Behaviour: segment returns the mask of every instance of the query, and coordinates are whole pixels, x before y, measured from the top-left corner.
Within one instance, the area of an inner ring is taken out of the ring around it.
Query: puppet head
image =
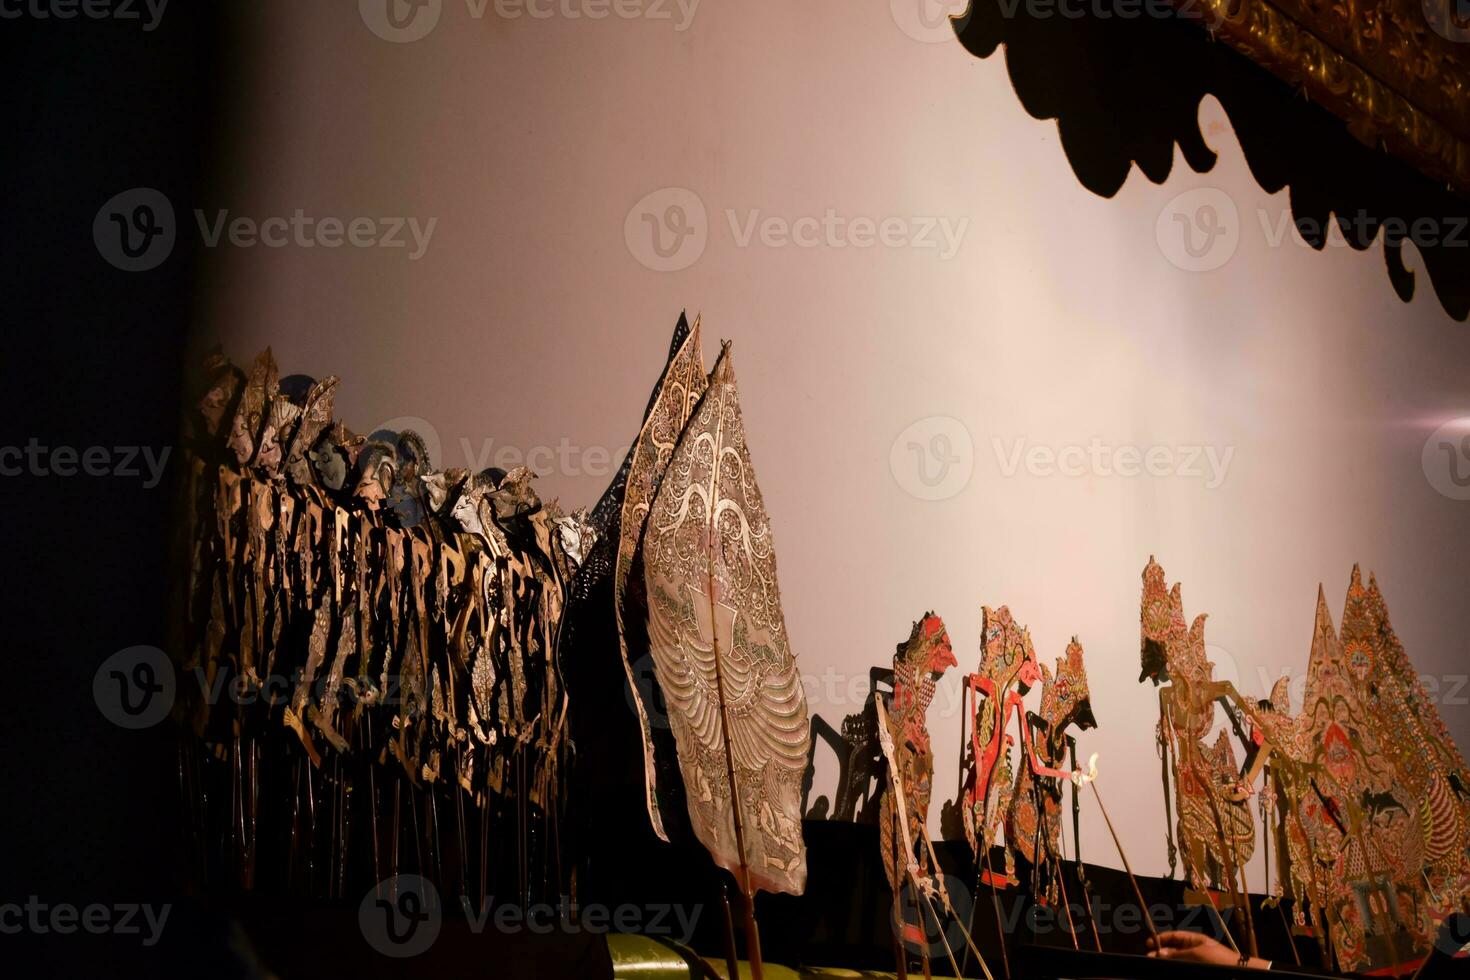
[[[1151,556],[1142,574],[1143,586],[1141,613],[1140,682],[1148,678],[1156,685],[1168,679],[1168,646],[1173,628],[1173,604],[1166,586],[1163,568]]]
[[[915,676],[926,673],[936,680],[950,667],[958,666],[943,620],[932,612],[927,612],[913,627],[909,639],[898,647],[896,659],[900,659],[914,671]]]
[[[994,609],[982,606],[982,657],[978,674],[993,679],[997,691],[1004,691],[1014,683],[1023,695],[1042,678],[1041,672],[1028,631],[1014,620],[1006,606]]]
[[[1082,730],[1096,728],[1096,721],[1092,712],[1088,682],[1083,660],[1083,650],[1075,635],[1063,656],[1058,658],[1055,676],[1044,683],[1040,715],[1052,724],[1054,733],[1059,735],[1072,724]]]

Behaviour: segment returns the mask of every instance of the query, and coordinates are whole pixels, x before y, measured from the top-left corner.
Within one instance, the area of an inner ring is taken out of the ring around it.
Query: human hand
[[[1241,965],[1241,956],[1207,935],[1193,931],[1176,930],[1161,932],[1155,941],[1151,936],[1148,942],[1150,957],[1174,959],[1187,962],[1226,966]],[[1258,958],[1248,958],[1243,965],[1256,969],[1269,969],[1269,962]]]

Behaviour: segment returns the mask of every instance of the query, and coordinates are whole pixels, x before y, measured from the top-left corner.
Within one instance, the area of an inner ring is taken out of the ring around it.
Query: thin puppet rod
[[[1074,783],[1087,782],[1092,788],[1094,796],[1123,863],[1126,872],[1147,924],[1156,949],[1159,948],[1159,935],[1153,921],[1152,917],[1122,845],[1114,828],[1096,785],[1096,765],[1097,755],[1095,752],[1089,762],[1089,772],[1085,773],[1078,771],[1072,777]]]
[[[762,961],[758,928],[754,915],[753,892],[751,887],[740,806],[733,761],[733,756],[717,629],[712,628],[714,662],[721,723],[721,731],[731,802],[732,817],[741,873],[739,884],[744,906],[744,929],[746,936],[747,954],[753,980],[763,980]],[[711,623],[716,624],[714,563],[710,561],[707,576]]]

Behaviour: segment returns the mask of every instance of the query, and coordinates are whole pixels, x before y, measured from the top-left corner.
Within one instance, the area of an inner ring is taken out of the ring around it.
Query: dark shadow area
[[[1430,283],[1447,314],[1462,322],[1470,313],[1470,201],[1439,186],[1402,161],[1356,140],[1342,121],[1251,60],[1212,38],[1198,14],[1098,18],[1089,11],[1082,16],[1031,16],[1018,0],[973,0],[967,13],[953,21],[960,42],[974,56],[988,59],[1003,45],[1008,72],[1023,108],[1037,119],[1056,119],[1061,142],[1071,167],[1084,187],[1106,198],[1115,195],[1134,164],[1152,182],[1161,183],[1169,176],[1176,144],[1189,166],[1203,174],[1217,161],[1198,128],[1198,106],[1205,94],[1217,97],[1229,116],[1255,180],[1270,194],[1289,187],[1291,211],[1301,237],[1317,249],[1324,248],[1333,220],[1351,247],[1364,250],[1383,232],[1387,274],[1397,295],[1406,302],[1414,296],[1416,274],[1404,266],[1402,250],[1406,238],[1418,245]]]
[[[105,259],[93,225],[108,201],[135,188],[152,188],[168,198],[183,221],[204,180],[218,131],[220,82],[231,71],[217,4],[169,4],[150,30],[148,9],[133,3],[130,17],[88,15],[77,4],[68,18],[8,14],[3,23],[3,120],[0,290],[7,328],[3,366],[4,446],[38,446],[37,460],[0,479],[8,552],[0,573],[6,619],[3,808],[0,845],[5,901],[35,902],[45,929],[0,937],[4,975],[82,976],[164,976],[162,943],[146,944],[148,930],[125,932],[126,907],[177,902],[181,887],[175,855],[180,833],[175,747],[166,730],[128,731],[106,720],[93,697],[94,676],[111,653],[133,645],[163,644],[166,536],[177,469],[170,454],[152,482],[143,451],[159,456],[176,443],[180,353],[193,302],[194,238],[180,234],[171,254],[147,271],[126,271]],[[63,905],[94,911],[93,926],[51,919],[50,910]],[[183,912],[164,928],[165,942],[186,932]]]

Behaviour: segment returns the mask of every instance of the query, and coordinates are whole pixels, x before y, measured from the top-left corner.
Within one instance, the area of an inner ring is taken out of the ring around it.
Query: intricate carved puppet
[[[190,426],[180,551],[188,567],[172,646],[183,676],[199,679],[176,698],[176,715],[201,741],[186,745],[180,769],[203,839],[224,838],[232,869],[247,888],[254,882],[257,823],[291,810],[269,804],[263,819],[258,788],[273,781],[297,798],[289,830],[293,869],[271,869],[289,879],[325,865],[333,872],[327,893],[340,894],[348,875],[349,830],[380,818],[398,825],[402,797],[418,821],[418,807],[455,806],[461,836],[465,835],[463,790],[484,821],[497,800],[510,804],[521,834],[556,819],[567,708],[555,650],[565,586],[581,560],[563,547],[586,522],[536,498],[529,472],[435,472],[422,439],[408,431],[355,436],[331,416],[337,378],[281,377],[268,349],[245,375],[218,355],[207,362],[205,388]],[[441,883],[450,876],[437,840],[416,866],[426,872],[431,851]],[[392,866],[374,833],[373,872],[381,878]],[[457,887],[469,888],[468,848],[461,846]],[[298,750],[277,743],[283,728],[293,733]],[[532,849],[552,863],[541,831]],[[228,759],[228,780],[214,777],[218,759]],[[390,814],[382,784],[395,787]],[[228,792],[208,792],[210,782],[226,782]],[[206,800],[231,800],[228,814]],[[295,774],[274,774],[284,758]],[[353,795],[354,773],[368,782]]]
[[[917,861],[925,877],[933,874],[927,851],[904,853],[905,846],[911,847],[925,839],[933,778],[933,757],[926,716],[938,680],[949,667],[957,665],[944,623],[931,611],[914,624],[908,641],[899,645],[893,659],[893,689],[886,714],[900,779],[888,779],[879,808],[880,840],[885,871],[896,899],[905,883],[907,866]],[[898,834],[895,822],[898,809],[894,801],[895,784],[902,786],[908,826],[906,834]]]
[[[1180,818],[1179,832],[1187,869],[1196,885],[1248,856],[1241,846],[1248,814],[1238,820],[1226,806],[1246,800],[1265,771],[1263,813],[1274,807],[1279,877],[1276,893],[1294,896],[1299,923],[1304,899],[1311,906],[1320,932],[1328,924],[1336,964],[1345,971],[1399,966],[1427,949],[1443,916],[1467,902],[1465,766],[1394,635],[1376,581],[1365,587],[1354,567],[1339,637],[1319,587],[1303,711],[1292,716],[1285,677],[1276,683],[1268,702],[1246,702],[1229,683],[1214,681],[1203,658],[1202,617],[1185,636],[1178,586],[1165,593],[1162,570],[1151,560],[1144,574],[1142,677],[1174,682],[1161,691],[1161,736],[1166,762],[1173,746]],[[1249,727],[1246,762],[1238,775],[1225,732],[1208,751],[1201,740],[1210,729],[1217,700]]]
[[[1470,894],[1470,878],[1466,872],[1465,835],[1464,764],[1393,633],[1376,581],[1365,587],[1355,565],[1347,593],[1340,637],[1335,633],[1321,590],[1301,724],[1312,763],[1319,769],[1323,801],[1307,801],[1301,818],[1318,842],[1318,874],[1338,965],[1345,970],[1379,969],[1405,963],[1430,948],[1443,915],[1462,909]]]
[[[944,932],[946,917],[957,925],[970,954],[974,956],[987,980],[991,977],[987,964],[953,905],[939,870],[933,844],[926,827],[932,790],[933,758],[925,717],[938,680],[949,667],[957,665],[943,621],[931,612],[914,624],[909,639],[897,648],[893,663],[891,696],[874,690],[871,696],[876,716],[880,749],[888,770],[879,809],[880,841],[885,872],[892,889],[900,972],[903,976],[903,943],[918,943],[926,977],[930,972],[924,923],[931,919],[939,925],[946,955],[958,975],[960,969]],[[919,921],[911,923],[903,913],[903,897],[906,884]]]
[[[760,889],[801,894],[807,873],[798,804],[810,737],[804,692],[788,639],[781,607],[771,529],[750,462],[727,343],[710,376],[708,387],[683,431],[649,513],[643,545],[651,648],[677,746],[692,827],[717,864],[731,871],[747,896]]]
[[[1042,676],[1028,632],[1013,620],[1007,606],[995,610],[983,606],[982,653],[978,671],[966,678],[966,716],[972,719],[969,766],[962,788],[962,814],[966,837],[975,853],[977,862],[984,868],[1000,821],[1009,808],[1010,795],[1014,787],[1009,749],[1015,738],[1006,731],[1013,717],[1021,737],[1026,738],[1023,697]],[[1010,881],[1014,870],[1008,850],[1006,876]]]
[[[1151,558],[1143,573],[1141,661],[1144,667],[1139,680],[1168,681],[1160,690],[1160,718],[1158,735],[1167,766],[1172,753],[1178,838],[1187,878],[1200,891],[1224,884],[1234,893],[1240,871],[1254,852],[1254,821],[1240,789],[1240,774],[1228,736],[1223,731],[1212,746],[1204,741],[1214,726],[1216,700],[1224,698],[1241,701],[1230,684],[1213,680],[1213,664],[1206,659],[1204,637],[1205,614],[1199,615],[1191,626],[1186,625],[1179,584],[1167,591],[1163,569]],[[1171,871],[1175,857],[1173,841],[1169,842]]]
[[[680,437],[706,387],[701,347],[699,318],[667,366],[652,405],[630,452],[631,465],[627,476],[621,512],[613,583],[614,605],[622,661],[630,697],[638,719],[644,763],[645,802],[654,831],[662,840],[669,840],[657,799],[657,769],[648,716],[631,663],[647,653],[648,643],[646,628],[648,612],[644,587],[643,540],[649,510]]]
[[[1043,692],[1039,713],[1028,713],[1029,741],[1017,777],[1006,819],[1007,849],[1024,857],[1047,884],[1046,896],[1054,903],[1059,896],[1054,893],[1057,881],[1045,877],[1048,860],[1059,860],[1063,854],[1060,845],[1062,788],[1069,774],[1063,768],[1075,762],[1075,741],[1068,731],[1074,724],[1081,731],[1096,727],[1080,642],[1074,636],[1064,655],[1058,658],[1055,675],[1041,664]]]

